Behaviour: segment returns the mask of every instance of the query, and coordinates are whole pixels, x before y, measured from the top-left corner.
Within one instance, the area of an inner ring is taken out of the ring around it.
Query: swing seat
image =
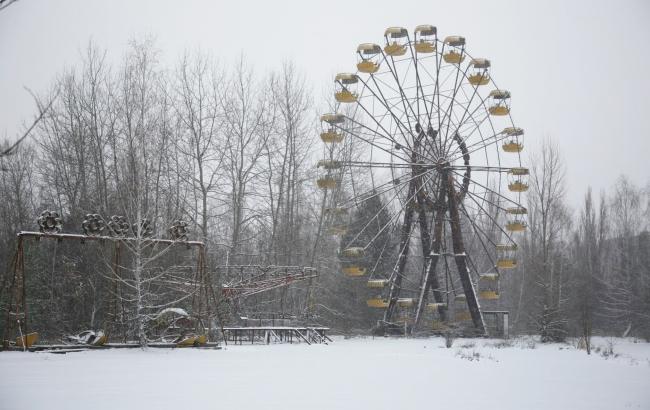
[[[179,347],[185,347],[194,346],[197,341],[198,337],[196,336],[189,336],[182,338],[180,341],[176,342],[176,346]]]
[[[93,345],[94,346],[102,346],[106,343],[108,338],[106,334],[102,331],[98,331],[94,339],[89,344]]]
[[[37,332],[32,332],[22,337],[18,337],[17,336],[15,345],[18,347],[24,347],[28,348],[32,346],[37,341],[39,336]]]
[[[101,329],[96,332],[92,330],[87,330],[75,335],[67,336],[68,341],[78,344],[85,344],[93,346],[103,346],[107,341],[107,336]]]

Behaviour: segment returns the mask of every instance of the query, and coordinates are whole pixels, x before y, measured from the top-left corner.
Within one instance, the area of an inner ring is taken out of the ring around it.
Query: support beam
[[[48,239],[67,240],[78,240],[82,242],[89,241],[135,242],[140,239],[133,237],[92,236],[88,235],[76,234],[46,233],[26,231],[22,231],[17,234],[18,237],[30,237],[39,240],[42,238]],[[204,243],[200,241],[183,241],[168,239],[145,238],[140,240],[145,246],[149,244],[185,245],[189,247],[195,246],[204,247]]]
[[[438,303],[444,303],[444,296],[440,290],[440,285],[436,271],[437,263],[439,258],[442,241],[442,236],[443,220],[446,213],[446,209],[444,203],[446,192],[445,185],[441,183],[441,189],[436,203],[435,214],[435,219],[433,235],[434,236],[433,243],[429,245],[428,225],[425,218],[420,218],[421,229],[427,229],[427,242],[423,239],[422,243],[426,263],[425,268],[425,274],[422,281],[415,317],[414,326],[418,325],[423,310],[428,300],[428,290],[433,289],[434,300]],[[438,311],[442,321],[446,321],[447,312],[446,307],[440,306]],[[425,255],[427,251],[430,255]]]
[[[484,335],[486,331],[475,290],[472,283],[466,261],[466,257],[460,223],[460,217],[458,207],[457,195],[454,186],[453,174],[447,173],[446,177],[447,183],[447,192],[451,224],[453,250],[456,255],[454,259],[456,263],[469,310],[474,326],[479,334]]]
[[[392,321],[392,317],[396,309],[397,303],[401,289],[401,285],[408,256],[410,244],[410,239],[414,210],[410,203],[415,192],[416,188],[415,180],[412,180],[409,185],[409,189],[407,198],[409,199],[405,205],[404,221],[402,227],[400,239],[400,251],[394,277],[391,283],[389,295],[389,304],[384,314],[383,322],[384,326]]]

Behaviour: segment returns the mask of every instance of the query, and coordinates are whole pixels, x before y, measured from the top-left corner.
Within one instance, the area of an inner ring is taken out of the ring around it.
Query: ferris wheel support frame
[[[404,220],[401,231],[399,247],[400,251],[394,275],[394,279],[391,283],[388,300],[388,307],[384,313],[383,322],[380,327],[384,327],[391,322],[392,317],[394,313],[401,290],[401,286],[405,268],[409,253],[412,227],[414,209],[410,204],[417,188],[416,179],[415,177],[409,184],[408,199],[404,215]]]
[[[457,200],[455,192],[453,176],[448,171],[445,175],[447,182],[447,190],[449,207],[448,207],[451,220],[450,222],[455,263],[457,266],[458,272],[466,299],[468,308],[474,325],[478,333],[485,334],[485,326],[475,290],[470,277],[470,273],[466,261],[467,256],[465,250],[460,223],[460,217]]]
[[[442,321],[446,321],[447,317],[447,307],[442,305],[444,301],[443,295],[440,291],[440,285],[437,274],[436,269],[440,253],[442,238],[443,218],[446,212],[443,202],[446,194],[442,189],[436,202],[434,210],[434,220],[433,241],[430,245],[426,244],[423,236],[423,250],[430,250],[427,256],[425,254],[425,272],[423,277],[414,320],[414,327],[418,326],[425,305],[427,301],[428,291],[432,289],[435,302],[439,304],[438,311]],[[429,232],[426,219],[426,215],[421,215],[421,226],[425,229],[427,242],[430,241]]]

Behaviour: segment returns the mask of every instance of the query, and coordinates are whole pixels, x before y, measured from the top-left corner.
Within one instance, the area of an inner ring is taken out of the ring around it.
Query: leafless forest
[[[16,249],[16,232],[36,229],[35,218],[46,208],[61,214],[65,232],[80,232],[85,214],[122,215],[130,221],[150,220],[154,237],[165,237],[173,220],[189,221],[190,239],[206,241],[208,273],[225,264],[293,265],[314,266],[321,273],[317,279],[247,300],[241,310],[247,314],[308,315],[342,332],[368,332],[377,315],[365,306],[365,286],[341,274],[337,238],[325,235],[323,227],[324,193],[315,186],[320,109],[315,91],[291,62],[274,72],[248,65],[244,56],[236,64],[223,65],[203,54],[187,52],[171,67],[161,65],[155,46],[148,41],[134,42],[121,64],[108,64],[104,51],[90,45],[82,65],[56,76],[50,89],[36,92],[43,115],[29,138],[1,159],[0,186],[0,301],[3,307],[8,294],[12,257]],[[650,336],[650,185],[641,188],[622,175],[607,192],[594,192],[585,184],[583,205],[573,209],[566,204],[565,166],[558,135],[548,138],[530,133],[530,188],[527,198],[529,231],[522,238],[519,267],[503,281],[498,308],[510,311],[512,332],[540,334],[545,341],[593,334]],[[32,322],[51,332],[70,333],[99,326],[108,313],[111,288],[106,285],[105,260],[112,257],[87,244],[80,247],[44,242],[27,249]],[[149,303],[147,290],[134,285],[128,297],[142,307]],[[147,273],[134,268],[132,284],[145,283]],[[150,324],[143,320],[133,320],[134,334]],[[131,249],[133,261],[140,256],[137,249]],[[164,256],[191,259],[191,254]]]

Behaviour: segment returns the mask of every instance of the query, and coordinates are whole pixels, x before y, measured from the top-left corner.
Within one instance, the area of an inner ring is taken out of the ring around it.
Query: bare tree
[[[298,222],[301,209],[301,187],[306,178],[305,171],[306,163],[309,159],[311,142],[310,123],[314,120],[310,114],[311,100],[303,78],[298,75],[294,66],[286,62],[279,73],[271,78],[271,90],[273,94],[273,101],[279,113],[279,118],[276,125],[278,129],[277,137],[268,141],[266,149],[267,171],[267,180],[271,214],[271,230],[269,244],[273,263],[295,264],[294,253],[299,244],[300,226]],[[283,256],[278,259],[278,252]]]
[[[220,173],[225,155],[225,145],[222,128],[225,120],[218,97],[223,93],[224,81],[223,76],[208,58],[200,54],[191,57],[186,53],[182,58],[176,73],[176,115],[182,127],[182,137],[179,142],[178,149],[191,165],[186,182],[190,185],[197,196],[198,223],[200,227],[202,240],[207,240],[209,222],[211,218],[210,199],[220,183]]]
[[[619,328],[622,335],[626,336],[633,332],[646,337],[650,337],[650,328],[648,324],[650,304],[650,280],[648,280],[650,258],[648,254],[650,250],[650,235],[648,231],[648,222],[645,217],[647,194],[630,182],[628,178],[623,176],[618,179],[610,200],[611,218],[610,216],[612,237],[610,244],[611,249],[608,272],[603,278],[606,291],[602,296],[600,302],[604,305],[603,316],[609,320],[611,328]]]
[[[32,146],[26,144],[17,148],[13,155],[2,159],[3,172],[0,172],[0,218],[3,222],[0,226],[0,302],[9,279],[9,262],[15,246],[15,233],[30,227],[34,213],[34,202],[37,198],[37,191],[35,187],[37,179],[32,166],[35,156],[35,152]]]
[[[527,265],[534,272],[536,284],[541,292],[537,297],[539,306],[534,316],[543,341],[554,341],[564,339],[566,320],[561,310],[562,298],[562,283],[565,266],[562,256],[562,235],[566,233],[570,223],[568,212],[564,204],[565,186],[565,167],[557,145],[548,139],[543,142],[538,154],[531,158],[531,189],[529,195],[529,218],[530,234],[528,247],[531,259]]]
[[[573,286],[574,290],[571,297],[579,325],[579,331],[588,355],[591,353],[591,343],[598,292],[597,286],[602,274],[603,261],[605,257],[605,243],[607,235],[607,208],[604,196],[602,196],[598,209],[593,202],[591,188],[588,188],[578,225],[574,238],[575,255],[574,260],[575,265]]]
[[[6,143],[4,147],[0,147],[0,159],[14,153],[21,143],[30,136],[32,132],[43,119],[44,117],[50,109],[57,97],[57,92],[52,93],[50,97],[47,101],[43,102],[40,101],[31,90],[27,89],[27,90],[32,96],[37,105],[38,113],[31,124],[21,136],[17,138],[15,142],[11,143]]]
[[[0,11],[2,11],[14,3],[18,1],[19,0],[0,0]]]
[[[261,181],[263,158],[266,153],[265,149],[272,130],[271,124],[275,121],[274,107],[271,103],[269,90],[258,86],[252,71],[246,64],[243,57],[230,75],[226,86],[220,96],[220,105],[226,119],[224,129],[226,142],[225,151],[225,169],[229,192],[227,204],[230,210],[231,219],[230,224],[231,234],[229,239],[232,255],[240,251],[241,244],[253,238],[241,236],[260,217],[259,213],[251,209],[249,201],[252,197],[259,201],[253,186]]]
[[[171,145],[165,119],[168,114],[163,111],[170,106],[164,103],[165,94],[157,59],[157,53],[150,41],[140,43],[134,43],[122,69],[118,83],[120,88],[116,91],[116,128],[115,161],[113,173],[122,182],[117,186],[118,196],[118,207],[129,222],[134,240],[123,242],[123,247],[126,251],[125,260],[120,272],[113,272],[113,279],[119,281],[125,291],[119,295],[124,302],[133,307],[133,315],[129,318],[133,323],[134,333],[142,346],[147,344],[148,326],[159,310],[176,302],[170,301],[162,303],[154,285],[167,273],[154,264],[170,250],[169,246],[156,247],[147,241],[147,237],[156,233],[160,235],[166,230],[159,218],[160,210],[169,204],[169,196],[173,191],[160,188],[162,176],[168,170],[164,167]]]

